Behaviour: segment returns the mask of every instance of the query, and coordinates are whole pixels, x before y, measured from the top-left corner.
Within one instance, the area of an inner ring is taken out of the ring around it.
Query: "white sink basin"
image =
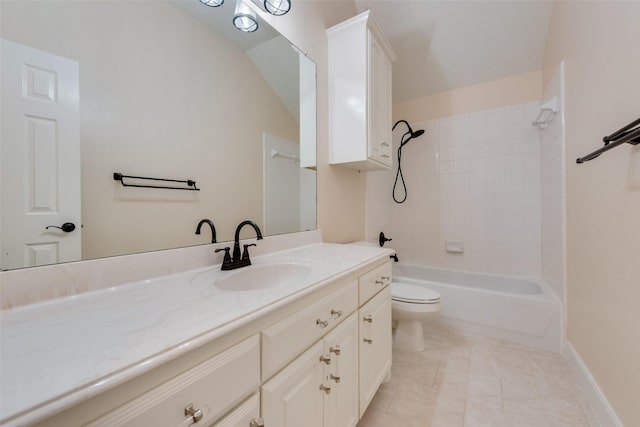
[[[222,290],[229,291],[248,291],[266,289],[285,285],[294,281],[302,279],[311,272],[311,267],[307,265],[295,263],[279,263],[275,264],[253,265],[248,267],[244,267],[219,279],[214,282],[214,286]]]

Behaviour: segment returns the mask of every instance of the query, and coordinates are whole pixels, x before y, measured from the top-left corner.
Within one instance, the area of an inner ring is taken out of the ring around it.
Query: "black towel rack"
[[[188,191],[200,191],[200,189],[196,187],[196,182],[192,180],[180,180],[170,179],[156,178],[135,176],[125,175],[121,173],[113,173],[113,180],[118,181],[125,187],[153,188],[162,189],[187,190]],[[182,183],[187,185],[187,187],[163,186],[136,184],[126,183],[123,179],[148,180],[154,181],[169,182]]]
[[[585,162],[596,158],[601,154],[618,146],[624,143],[628,143],[634,145],[640,144],[640,118],[637,119],[610,135],[603,137],[604,146],[597,150],[587,155],[577,159],[576,163],[581,164]]]

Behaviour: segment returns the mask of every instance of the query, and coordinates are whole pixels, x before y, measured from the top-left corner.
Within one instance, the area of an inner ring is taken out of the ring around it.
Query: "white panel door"
[[[325,395],[324,414],[324,427],[355,427],[359,421],[358,382],[358,334],[357,311],[344,321],[324,338],[324,353],[331,358],[331,364],[325,366],[325,384],[331,387],[331,393]]]
[[[265,426],[290,427],[323,427],[323,397],[325,393],[320,387],[323,383],[323,370],[324,364],[320,360],[323,348],[322,342],[318,342],[263,386],[261,395],[262,403],[262,416]]]
[[[75,61],[2,39],[1,44],[2,77],[1,94],[1,139],[0,166],[2,198],[0,206],[1,217],[0,230],[1,268],[8,269],[79,260],[81,256],[79,98],[79,64]],[[60,226],[67,222],[75,224],[75,231],[65,232],[56,228],[45,229],[49,226]]]

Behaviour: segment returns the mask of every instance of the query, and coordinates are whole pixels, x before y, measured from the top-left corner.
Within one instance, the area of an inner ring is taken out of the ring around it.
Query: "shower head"
[[[425,131],[422,129],[420,129],[416,131],[411,133],[411,138],[416,138],[424,134]]]
[[[412,139],[416,138],[424,134],[425,130],[421,129],[414,131],[406,120],[400,120],[396,122],[392,128],[392,132],[394,130],[396,126],[400,123],[405,123],[408,129],[408,131],[404,134],[402,138],[401,147],[405,145],[407,143]],[[404,140],[405,135],[406,136],[409,135],[408,139]]]

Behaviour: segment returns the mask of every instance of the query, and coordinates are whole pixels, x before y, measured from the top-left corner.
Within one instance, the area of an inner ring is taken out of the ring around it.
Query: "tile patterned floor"
[[[382,385],[357,427],[554,427],[600,427],[599,423],[580,391],[563,357],[558,354],[540,351],[484,337],[461,334],[432,321],[427,327],[427,349],[421,353],[410,353],[394,350],[391,382]]]

